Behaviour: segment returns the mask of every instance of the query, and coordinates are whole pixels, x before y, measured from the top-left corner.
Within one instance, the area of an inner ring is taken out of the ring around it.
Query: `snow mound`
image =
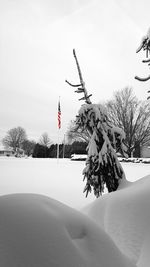
[[[148,267],[150,260],[149,252],[150,244],[150,174],[137,181],[133,183],[126,182],[118,191],[105,195],[98,199],[93,203],[86,207],[83,211],[85,213],[90,217],[108,233],[120,250],[136,264],[140,267]]]
[[[135,265],[131,263],[129,259],[122,254],[114,243],[106,233],[93,221],[85,215],[59,202],[42,195],[30,194],[13,194],[0,197],[0,267],[14,267],[18,266],[23,267],[92,267],[135,267]],[[108,224],[108,229],[110,228]]]

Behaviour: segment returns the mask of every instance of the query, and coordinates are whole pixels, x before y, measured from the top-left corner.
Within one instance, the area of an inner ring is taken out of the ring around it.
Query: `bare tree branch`
[[[79,87],[80,85],[80,88],[77,88],[79,89],[74,92],[78,93],[84,92],[82,93],[84,93],[84,97],[83,97],[78,100],[86,100],[84,101],[88,104],[91,104],[90,96],[91,98],[92,94],[88,95],[88,93],[86,89],[84,80],[83,79],[80,67],[76,54],[75,49],[73,49],[73,53],[76,63],[79,76],[80,82],[80,84],[78,85],[74,85],[66,80],[66,81],[70,86],[75,87]]]
[[[147,35],[143,37],[142,41],[139,47],[136,52],[138,53],[139,52],[143,49],[145,52],[146,50],[146,58],[147,58],[146,60],[142,60],[143,63],[148,63],[148,66],[150,66],[150,58],[148,58],[150,54],[150,30],[149,28]],[[148,77],[142,78],[138,76],[135,76],[135,79],[139,81],[144,82],[150,80],[150,74]],[[149,99],[150,97],[146,98]]]
[[[82,85],[80,84],[75,85],[71,83],[66,80],[64,81],[69,84],[69,85],[73,87],[78,87]]]
[[[150,61],[150,59],[146,59],[148,60],[142,60],[143,63],[149,63]]]
[[[143,82],[148,81],[150,78],[150,76],[149,76],[145,78],[141,78],[137,76],[135,76],[135,80],[136,79]]]

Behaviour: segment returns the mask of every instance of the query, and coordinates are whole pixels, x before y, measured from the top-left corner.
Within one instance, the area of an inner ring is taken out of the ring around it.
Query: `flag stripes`
[[[60,101],[59,99],[58,106],[58,127],[60,130],[61,126],[61,110],[60,105]]]

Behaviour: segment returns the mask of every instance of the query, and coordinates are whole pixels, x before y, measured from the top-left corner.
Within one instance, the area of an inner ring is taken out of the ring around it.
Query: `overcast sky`
[[[133,88],[135,93],[139,99],[146,99],[149,87],[149,83],[141,83],[133,79],[135,75],[145,76],[150,72],[146,65],[142,65],[141,60],[144,55],[136,54],[136,50],[140,42],[143,35],[145,35],[150,25],[150,15],[149,17],[150,4],[150,0],[47,0],[0,0],[0,139],[4,136],[8,130],[14,127],[21,126],[27,130],[28,138],[38,140],[43,132],[47,132],[53,142],[57,142],[58,131],[57,126],[57,108],[59,96],[61,101],[62,123],[62,127],[59,132],[60,140],[62,140],[66,131],[70,121],[74,119],[81,104],[78,100],[78,95],[74,93],[74,90],[65,83],[65,78],[74,83],[78,83],[78,76],[75,63],[72,52],[75,47],[88,92],[92,94],[91,102],[97,102],[104,101],[111,98],[114,91],[129,86]]]

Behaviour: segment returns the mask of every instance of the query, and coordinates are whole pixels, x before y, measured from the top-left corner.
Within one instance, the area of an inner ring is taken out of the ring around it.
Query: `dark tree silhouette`
[[[24,151],[25,155],[30,156],[33,154],[34,148],[36,144],[36,142],[32,140],[31,141],[29,140],[25,140],[22,144],[22,148]]]

